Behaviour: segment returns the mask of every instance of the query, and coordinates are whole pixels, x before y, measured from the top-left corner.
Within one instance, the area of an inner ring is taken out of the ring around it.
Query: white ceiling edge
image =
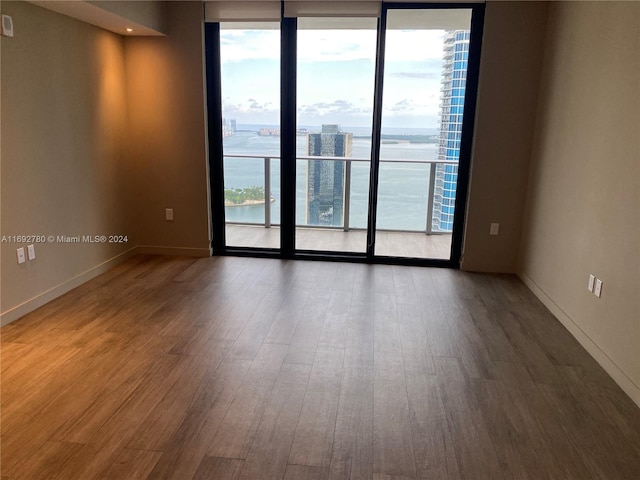
[[[147,27],[82,0],[50,1],[52,0],[27,0],[32,4],[104,29],[123,36],[166,36],[161,32]],[[133,29],[128,33],[127,28]]]

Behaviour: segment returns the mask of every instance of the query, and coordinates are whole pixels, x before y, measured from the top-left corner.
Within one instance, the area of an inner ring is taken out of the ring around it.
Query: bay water
[[[378,197],[377,225],[379,229],[422,231],[426,228],[426,216],[428,200],[429,164],[416,162],[426,160],[435,160],[437,156],[437,143],[410,143],[406,141],[383,141],[381,145]],[[255,158],[240,158],[224,157],[224,183],[226,189],[244,188],[254,186],[264,186],[264,157],[280,155],[280,136],[258,136],[259,128],[278,128],[273,126],[251,125],[238,125],[235,134],[224,138],[224,154],[255,155]],[[371,146],[370,129],[354,127],[344,127],[342,131],[354,133],[352,149],[352,169],[350,199],[351,203],[349,222],[351,228],[366,228],[368,202]],[[307,161],[298,159],[296,167],[296,225],[306,225],[307,179]],[[264,224],[264,205],[225,207],[226,221]],[[275,199],[271,204],[271,219],[273,224],[280,223],[280,158],[271,158],[271,197]],[[383,135],[437,135],[434,129],[408,129],[383,129]],[[306,135],[298,135],[296,147],[298,156],[307,156]],[[307,127],[310,132],[319,132],[321,127]],[[363,158],[367,161],[355,161]]]

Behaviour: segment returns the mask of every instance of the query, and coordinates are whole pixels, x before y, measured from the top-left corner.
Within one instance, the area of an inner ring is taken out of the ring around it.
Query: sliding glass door
[[[466,193],[483,11],[483,5],[383,4],[378,16],[350,16],[344,11],[335,15],[325,6],[322,14],[287,14],[286,1],[282,22],[220,22],[206,26],[209,133],[214,249],[219,252],[252,252],[289,258],[339,257],[373,261],[456,266],[459,260]]]
[[[388,9],[385,18],[384,78],[382,95],[380,157],[379,166],[375,255],[395,257],[450,259],[464,108],[471,25],[471,9],[408,9]]]
[[[220,27],[220,56],[222,129],[224,184],[224,206],[226,247],[276,248],[280,246],[280,89],[280,23],[268,22],[243,25],[232,22],[221,22]]]
[[[375,71],[377,24],[376,18],[314,18],[298,18],[297,25],[297,80],[296,241],[295,246],[298,251],[355,252],[366,253],[367,227]]]

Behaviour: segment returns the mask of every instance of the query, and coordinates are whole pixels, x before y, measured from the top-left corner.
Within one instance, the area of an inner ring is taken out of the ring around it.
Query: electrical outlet
[[[596,279],[595,283],[594,292],[595,296],[599,298],[601,297],[601,295],[603,283],[600,279]]]
[[[165,213],[166,221],[174,221],[173,210],[172,208],[166,208]]]
[[[595,276],[590,274],[589,276],[588,285],[588,290],[589,292],[593,292],[594,288],[595,278]]]
[[[1,15],[1,19],[0,32],[1,35],[7,37],[13,37],[14,33],[12,17],[8,15]]]
[[[491,223],[490,226],[490,235],[495,236],[499,235],[499,223]]]
[[[20,264],[25,263],[26,259],[25,258],[25,252],[24,247],[21,247],[17,249],[17,260],[18,264]]]

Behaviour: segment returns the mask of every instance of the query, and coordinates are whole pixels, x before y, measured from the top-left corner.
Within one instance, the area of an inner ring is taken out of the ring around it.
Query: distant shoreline
[[[413,140],[424,140],[439,139],[440,129],[434,125],[429,127],[391,127],[384,129],[381,133],[382,139]],[[256,134],[261,130],[281,130],[280,124],[238,124],[234,132],[244,134]],[[353,133],[353,138],[366,139],[371,139],[371,126],[357,126],[341,125],[341,131]],[[321,125],[310,125],[298,124],[295,131],[299,135],[303,135],[307,133],[321,133]]]
[[[264,199],[262,200],[246,200],[241,203],[234,203],[226,201],[225,200],[224,206],[227,207],[232,207],[253,206],[266,204]],[[275,202],[275,198],[271,196],[270,200],[270,204],[271,203]]]
[[[386,144],[408,143],[413,144],[437,144],[439,141],[439,137],[435,135],[426,135],[412,134],[408,135],[392,134],[381,134],[381,143]],[[372,136],[360,136],[354,135],[353,139],[366,139],[370,140]]]

